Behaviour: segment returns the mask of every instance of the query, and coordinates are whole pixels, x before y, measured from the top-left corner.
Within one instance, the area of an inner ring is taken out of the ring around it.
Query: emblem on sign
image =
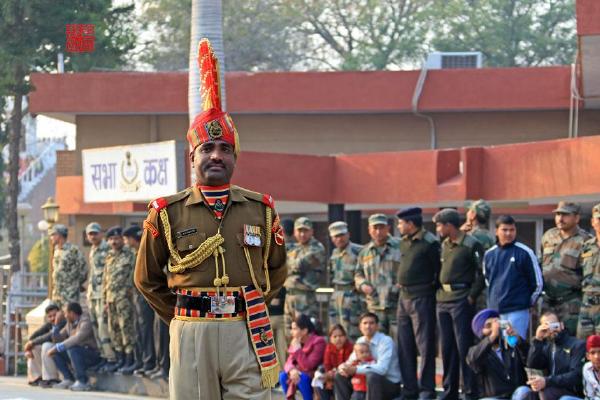
[[[262,246],[261,233],[260,226],[244,225],[244,244],[247,246],[258,247]]]
[[[125,156],[125,160],[122,160],[121,165],[121,177],[122,181],[120,185],[121,190],[128,192],[134,192],[138,191],[141,186],[138,178],[139,172],[139,167],[136,159],[132,155],[130,151],[126,151]]]
[[[223,136],[223,130],[218,120],[214,120],[205,124],[205,128],[207,132],[209,137],[214,140]]]

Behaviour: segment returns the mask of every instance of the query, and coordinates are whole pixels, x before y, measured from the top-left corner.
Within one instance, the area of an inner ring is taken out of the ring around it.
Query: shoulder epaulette
[[[429,243],[433,243],[438,242],[438,238],[436,236],[429,232],[426,232],[424,236],[423,237],[424,240]]]
[[[245,198],[261,202],[266,205],[273,209],[274,209],[274,200],[272,196],[268,194],[264,194],[246,189],[238,186],[232,185],[232,187],[238,190]]]
[[[184,189],[176,194],[164,197],[158,198],[152,201],[148,205],[148,209],[154,208],[158,214],[161,210],[169,205],[170,205],[187,197],[190,193],[188,189]]]

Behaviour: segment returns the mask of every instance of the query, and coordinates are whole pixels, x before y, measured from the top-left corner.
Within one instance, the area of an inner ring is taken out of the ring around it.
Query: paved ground
[[[85,398],[86,399],[100,399],[139,400],[153,400],[158,398],[153,397],[126,395],[107,392],[73,392],[69,390],[46,389],[28,386],[25,377],[8,377],[0,376],[0,400],[73,400]]]

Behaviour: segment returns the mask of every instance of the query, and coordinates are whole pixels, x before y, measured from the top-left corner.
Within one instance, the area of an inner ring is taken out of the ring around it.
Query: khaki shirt
[[[561,236],[559,228],[552,228],[545,233],[542,238],[542,268],[545,285],[544,289],[547,296],[551,298],[557,298],[566,296],[581,291],[582,275],[582,267],[580,263],[580,258],[584,242],[591,237],[586,231],[580,229],[573,235],[565,239]]]
[[[287,275],[285,246],[277,244],[273,231],[276,226],[266,227],[266,204],[262,201],[263,195],[232,185],[227,205],[222,220],[217,219],[211,209],[206,205],[199,189],[194,186],[172,196],[166,197],[168,218],[171,231],[171,240],[182,258],[187,255],[208,238],[215,235],[220,225],[220,233],[224,239],[223,245],[226,270],[230,280],[228,287],[251,285],[252,281],[244,247],[248,248],[255,277],[262,289],[266,289],[266,278],[263,266],[264,256],[268,259],[269,274],[271,290],[266,299],[268,301],[276,294],[283,284]],[[134,280],[137,287],[163,320],[169,322],[173,317],[176,297],[171,291],[180,288],[214,287],[215,261],[211,255],[197,266],[179,273],[163,272],[169,260],[175,265],[175,259],[170,253],[165,238],[164,227],[156,210],[152,207],[144,224],[144,230],[137,256]],[[244,242],[244,225],[259,227],[261,240],[258,246],[247,246]],[[269,254],[265,254],[265,235],[271,235],[271,244]],[[223,275],[223,267],[219,260],[219,276]],[[276,221],[276,214],[273,210],[273,220]]]

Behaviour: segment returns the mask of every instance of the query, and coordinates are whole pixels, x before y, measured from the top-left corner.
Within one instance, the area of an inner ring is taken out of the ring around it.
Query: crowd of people
[[[168,326],[162,323],[133,284],[133,274],[142,232],[141,227],[133,226],[124,230],[119,226],[110,227],[105,233],[97,222],[88,223],[85,231],[87,239],[91,246],[88,263],[77,246],[68,241],[68,228],[60,224],[52,226],[49,232],[51,243],[54,248],[53,258],[51,302],[45,309],[46,323],[30,335],[24,347],[28,363],[28,380],[31,385],[85,391],[90,389],[88,371],[111,374],[140,375],[155,379],[168,379],[169,369],[169,339]]]
[[[579,227],[580,206],[572,202],[561,202],[554,211],[556,227],[543,234],[541,258],[517,239],[516,220],[507,214],[497,217],[495,234],[487,230],[492,208],[481,199],[468,208],[465,224],[455,209],[442,209],[433,216],[437,234],[425,230],[421,208],[406,208],[396,213],[399,237],[391,236],[388,215],[374,214],[368,217],[369,242],[365,246],[350,242],[349,226],[341,220],[328,225],[334,249],[328,258],[325,246],[314,238],[313,223],[306,217],[281,222],[285,232],[288,274],[284,287],[268,306],[281,369],[279,384],[288,399],[299,393],[307,400],[317,394],[322,399],[436,399],[436,355],[440,354],[443,370],[441,399],[499,398],[528,399],[600,398],[600,203],[592,209],[592,235]],[[79,248],[68,241],[68,229],[62,225],[53,226],[49,234],[54,247],[51,302],[46,308],[46,324],[31,334],[24,346],[28,361],[29,380],[32,385],[90,390],[88,372],[146,375],[153,379],[169,379],[168,330],[133,285],[133,273],[142,232],[136,225],[125,230],[117,226],[104,231],[95,221],[85,228],[91,248],[87,264]],[[327,285],[333,287],[326,318],[319,314],[316,289]]]
[[[316,394],[322,399],[436,399],[436,353],[441,356],[443,370],[441,399],[476,398],[564,400],[576,398],[600,400],[600,204],[593,207],[591,223],[593,235],[580,228],[580,205],[570,202],[560,202],[554,212],[556,226],[543,234],[540,260],[532,249],[517,240],[517,223],[511,215],[500,215],[495,222],[495,234],[488,230],[492,207],[481,199],[469,207],[464,224],[456,209],[442,209],[433,216],[437,235],[424,229],[422,210],[416,207],[401,210],[396,214],[399,237],[392,236],[387,215],[375,214],[368,218],[369,243],[363,246],[351,242],[346,222],[338,221],[329,225],[329,234],[335,248],[328,259],[324,246],[315,239],[312,222],[306,217],[282,222],[286,235],[288,275],[284,288],[270,306],[270,314],[283,317],[272,322],[280,360],[285,360],[279,383],[288,398],[294,398],[296,391],[309,400]],[[334,288],[328,311],[328,344],[322,336],[321,316],[318,312],[315,289],[326,284]]]

